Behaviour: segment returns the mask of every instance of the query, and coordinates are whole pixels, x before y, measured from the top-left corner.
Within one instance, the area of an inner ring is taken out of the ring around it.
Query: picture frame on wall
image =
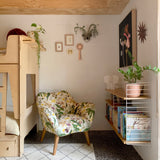
[[[65,46],[74,46],[74,35],[72,34],[65,34]]]
[[[55,51],[58,52],[63,52],[63,42],[55,42]]]
[[[137,61],[137,41],[136,28],[137,24],[136,21],[137,13],[135,9],[134,9],[127,15],[119,25],[119,67],[124,67],[132,65],[134,61]]]
[[[73,49],[71,48],[67,48],[67,53],[68,55],[72,55],[73,53]]]

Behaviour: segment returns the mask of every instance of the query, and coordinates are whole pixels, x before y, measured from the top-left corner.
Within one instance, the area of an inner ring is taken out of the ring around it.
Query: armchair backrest
[[[49,93],[42,92],[38,94],[37,99],[37,104],[38,108],[49,107],[54,112],[58,119],[59,118],[64,114],[73,113],[74,113],[74,110],[76,106],[76,103],[75,102],[68,92],[64,91],[62,91],[53,93],[47,92]]]

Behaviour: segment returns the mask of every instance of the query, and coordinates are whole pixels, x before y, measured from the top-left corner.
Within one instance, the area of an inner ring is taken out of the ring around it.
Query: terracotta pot
[[[127,84],[126,87],[126,93],[127,97],[134,98],[139,97],[141,93],[142,86],[140,84],[136,83],[130,83],[132,84]]]

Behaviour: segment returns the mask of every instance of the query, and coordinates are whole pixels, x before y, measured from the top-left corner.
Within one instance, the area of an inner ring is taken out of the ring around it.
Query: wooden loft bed
[[[31,129],[37,124],[38,120],[38,116],[35,101],[36,103],[36,95],[38,91],[38,76],[39,76],[38,72],[39,68],[38,67],[37,50],[37,46],[36,42],[32,39],[26,36],[10,35],[8,38],[6,52],[0,52],[0,72],[3,77],[3,81],[2,86],[0,83],[0,93],[2,96],[2,104],[0,110],[0,119],[1,117],[0,126],[0,157],[17,156],[22,156],[24,149],[24,139]],[[19,127],[19,136],[10,134],[6,134],[6,122],[7,100],[7,88],[8,76],[9,78],[13,106],[13,110],[14,120],[18,121]],[[31,91],[33,96],[31,98],[33,98],[32,103],[28,104],[28,100],[30,97],[27,95],[28,89],[31,85]],[[27,77],[30,76],[30,82],[31,84],[27,86]]]

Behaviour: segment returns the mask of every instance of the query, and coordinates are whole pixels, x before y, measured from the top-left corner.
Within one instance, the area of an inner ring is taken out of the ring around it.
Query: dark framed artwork
[[[137,44],[136,27],[136,10],[132,10],[119,25],[119,67],[123,67],[132,65],[133,63],[133,61],[137,61]]]

